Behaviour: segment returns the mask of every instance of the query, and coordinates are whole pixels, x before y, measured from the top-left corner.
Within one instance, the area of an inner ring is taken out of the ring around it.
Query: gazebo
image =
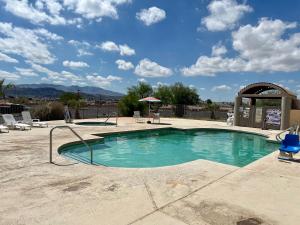
[[[282,87],[272,83],[261,82],[257,83],[251,84],[240,90],[238,94],[235,99],[234,114],[234,126],[242,126],[262,128],[280,129],[282,130],[286,129],[291,125],[291,110],[295,110],[298,111],[292,115],[293,118],[295,114],[297,118],[300,114],[299,108],[299,102],[296,95]],[[262,98],[266,102],[271,101],[278,100],[279,104],[275,106],[269,105],[257,106],[257,100]],[[248,99],[248,105],[243,104],[243,99]]]

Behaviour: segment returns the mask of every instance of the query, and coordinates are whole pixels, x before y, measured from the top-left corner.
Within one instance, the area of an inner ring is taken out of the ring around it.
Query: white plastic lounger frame
[[[64,118],[66,123],[73,123],[73,120],[70,113],[68,106],[65,106],[64,109]]]
[[[6,126],[7,126],[11,129],[18,129],[22,130],[31,129],[31,126],[30,125],[18,122],[17,122],[12,114],[3,114],[2,116]]]
[[[141,118],[140,111],[134,111],[134,113],[133,117],[135,120],[135,121],[139,123],[143,123],[144,122],[144,118],[142,116]]]
[[[155,120],[157,120],[159,124],[160,122],[160,113],[153,113],[153,122],[154,124]]]
[[[9,128],[7,126],[1,125],[0,126],[0,133],[2,133],[4,131],[8,133],[9,132]]]
[[[22,114],[23,120],[22,122],[29,125],[33,127],[48,127],[48,123],[44,122],[40,122],[40,120],[38,119],[32,119],[31,115],[29,111],[23,111]]]

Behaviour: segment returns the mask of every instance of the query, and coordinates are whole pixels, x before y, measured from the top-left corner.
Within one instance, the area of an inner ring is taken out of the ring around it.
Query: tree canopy
[[[3,80],[0,80],[0,97],[4,99],[6,99],[6,91],[15,87],[15,85],[11,83],[5,84],[5,79],[1,79]]]
[[[75,108],[75,118],[78,119],[80,118],[79,108],[80,110],[80,108],[85,106],[86,104],[83,100],[79,93],[68,92],[64,92],[60,97],[60,101],[65,105],[67,105],[73,108]]]
[[[128,88],[128,92],[120,101],[118,105],[120,111],[122,115],[127,116],[132,116],[134,111],[139,111],[142,113],[144,113],[146,109],[146,105],[142,102],[139,102],[139,99],[147,97],[151,95],[152,95],[153,91],[152,87],[148,84],[143,82],[139,82],[138,85]]]
[[[163,105],[170,105],[168,104],[174,105],[176,109],[174,113],[178,116],[182,116],[182,113],[175,113],[178,112],[177,108],[181,108],[185,105],[196,105],[199,101],[199,96],[197,93],[196,89],[191,88],[180,83],[176,83],[170,86],[164,85],[160,85],[154,89],[148,84],[141,81],[138,85],[128,88],[128,93],[123,97],[119,103],[119,108],[122,114],[126,116],[133,116],[133,111],[137,111],[145,112],[146,104],[138,101],[139,99],[144,98],[149,96],[153,96],[160,99]]]
[[[80,96],[76,93],[70,92],[66,92],[61,95],[60,96],[60,101],[64,103],[64,104],[68,104],[70,102],[68,101],[78,100],[76,101],[80,100]]]
[[[199,96],[197,93],[196,89],[185,86],[181,83],[176,83],[170,87],[172,95],[172,104],[177,105],[193,105],[198,104],[199,100]]]

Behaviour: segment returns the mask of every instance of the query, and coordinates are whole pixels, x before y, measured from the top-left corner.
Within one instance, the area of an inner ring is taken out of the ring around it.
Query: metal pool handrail
[[[52,156],[52,148],[53,140],[52,135],[53,137],[53,131],[56,129],[61,129],[66,128],[70,130],[74,135],[78,137],[81,142],[87,147],[90,152],[91,160],[90,158],[90,163],[93,164],[93,149],[88,145],[86,141],[84,141],[82,137],[69,126],[64,125],[62,126],[57,126],[53,127],[50,131],[50,160],[49,158],[50,163],[53,163]]]
[[[106,124],[110,118],[113,118],[111,117],[115,115],[116,117],[116,127],[118,124],[118,113],[114,112],[110,114],[109,114],[107,118],[104,122]]]
[[[290,127],[285,130],[284,130],[276,135],[276,140],[281,142],[283,139],[279,136],[282,134],[286,132],[287,131],[289,131],[290,134],[298,134],[299,132],[299,125],[292,125],[294,126]]]

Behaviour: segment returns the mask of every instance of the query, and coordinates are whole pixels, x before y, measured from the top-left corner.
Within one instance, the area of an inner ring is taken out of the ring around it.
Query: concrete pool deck
[[[88,225],[92,224],[111,225],[124,225],[128,224],[139,225],[252,225],[258,224],[279,225],[299,225],[300,217],[300,164],[289,162],[281,162],[277,160],[277,151],[246,166],[241,168],[204,160],[199,160],[174,166],[148,169],[135,169],[113,168],[88,165],[69,160],[57,154],[57,148],[61,145],[76,140],[68,130],[54,130],[54,161],[56,165],[49,163],[49,132],[52,126],[65,125],[63,121],[51,121],[49,128],[34,128],[30,131],[11,131],[7,134],[0,134],[0,224],[7,225],[42,225],[58,224],[71,225]],[[258,133],[266,135],[273,139],[278,131],[263,131],[259,129],[227,126],[226,123],[209,121],[161,118],[163,123],[168,123],[172,125],[152,125],[135,123],[132,118],[119,118],[119,126],[94,127],[71,125],[84,139],[96,138],[93,134],[165,127],[190,128],[218,128],[239,130]]]

